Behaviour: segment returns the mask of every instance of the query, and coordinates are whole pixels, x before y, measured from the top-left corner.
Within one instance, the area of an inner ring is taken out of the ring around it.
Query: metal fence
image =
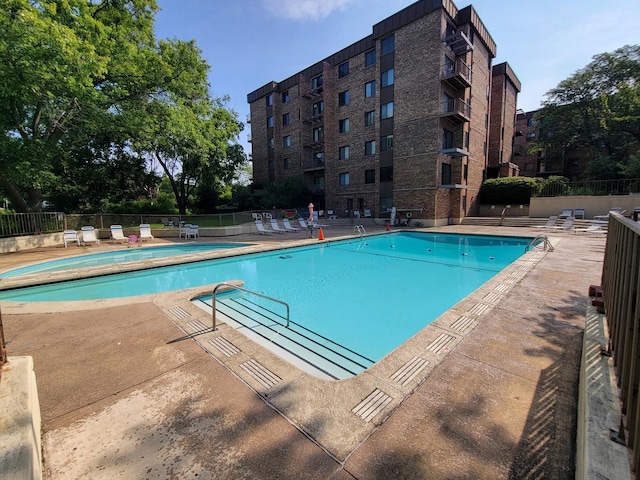
[[[0,214],[0,237],[7,237],[59,232],[65,229],[65,214],[57,212],[48,212],[46,213],[28,213]]]
[[[624,423],[628,432],[627,445],[631,452],[632,469],[636,471],[640,457],[640,418],[640,399],[638,388],[640,377],[640,322],[636,319],[640,318],[640,224],[613,212],[610,216],[602,277],[602,286],[606,316],[609,332],[609,342],[608,351],[612,354],[620,393]]]
[[[634,179],[600,180],[571,182],[565,183],[555,183],[544,186],[541,191],[533,195],[539,197],[568,196],[585,195],[595,196],[614,195],[626,195],[636,193],[640,193],[640,179]]]

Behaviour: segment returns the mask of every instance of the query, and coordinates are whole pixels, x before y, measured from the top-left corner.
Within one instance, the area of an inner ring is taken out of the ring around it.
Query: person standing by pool
[[[311,202],[308,206],[309,211],[309,215],[308,220],[309,222],[313,222],[314,220],[313,214],[314,204],[312,203]]]

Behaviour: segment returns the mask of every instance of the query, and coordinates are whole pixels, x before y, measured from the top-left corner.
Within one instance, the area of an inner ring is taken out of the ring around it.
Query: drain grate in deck
[[[451,328],[462,333],[473,328],[478,322],[474,319],[470,317],[462,315],[450,325],[450,329]]]
[[[415,356],[402,367],[391,376],[390,379],[400,384],[400,385],[405,386],[410,382],[428,365],[428,361],[418,356]]]
[[[224,356],[229,357],[234,355],[240,352],[240,349],[223,337],[221,336],[209,340],[208,343],[214,347],[224,355]]]
[[[441,334],[427,346],[427,349],[435,353],[439,353],[446,349],[456,338],[452,336],[445,333]]]
[[[210,327],[208,327],[203,323],[199,320],[193,320],[187,323],[187,327],[191,329],[194,332],[202,332],[208,329],[210,329]]]
[[[491,307],[490,305],[481,303],[477,303],[475,306],[470,309],[468,313],[469,313],[476,316],[480,316],[486,313]]]
[[[352,409],[351,411],[368,423],[392,401],[391,397],[382,391],[376,388],[372,393],[368,395],[365,399]]]
[[[269,370],[258,362],[252,359],[240,365],[240,367],[265,388],[271,388],[279,383],[282,379],[274,373]]]
[[[182,308],[177,306],[175,307],[169,308],[168,310],[175,318],[179,320],[187,318],[192,315],[191,314]]]

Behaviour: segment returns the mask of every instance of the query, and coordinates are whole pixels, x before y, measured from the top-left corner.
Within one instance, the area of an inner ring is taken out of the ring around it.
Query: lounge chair
[[[572,228],[573,226],[574,221],[574,217],[569,217],[564,220],[563,225],[550,227],[552,229],[566,231]]]
[[[162,217],[161,219],[160,217],[160,222],[162,223],[165,228],[174,226],[172,222],[167,218],[166,217]]]
[[[293,232],[300,232],[301,230],[300,228],[292,227],[288,219],[284,218],[286,219],[283,219],[283,225],[285,230]]]
[[[565,219],[573,216],[573,209],[570,209],[566,208],[562,210],[561,214],[558,215],[558,218],[563,219]]]
[[[255,224],[255,225],[259,234],[266,235],[273,235],[275,232],[265,229],[265,228],[262,222],[256,219]]]
[[[277,220],[271,219],[270,223],[271,225],[271,229],[275,232],[280,234],[283,233],[288,233],[287,231],[281,228],[280,227],[277,222]]]
[[[79,247],[81,244],[81,242],[77,232],[74,230],[64,230],[63,233],[63,239],[64,247],[67,248],[68,243],[75,242],[76,242]]]
[[[574,229],[574,233],[578,233],[599,234],[607,234],[607,230],[606,230],[599,224],[595,225],[592,225],[586,228],[576,228]]]
[[[372,216],[371,210],[369,209],[364,209],[364,217],[367,218],[371,218]]]
[[[577,218],[584,219],[585,219],[585,209],[583,208],[576,208],[574,214],[574,218],[579,219]]]
[[[300,218],[299,217],[298,221],[300,225],[303,229],[307,229],[311,226],[309,225],[308,225],[304,219]]]
[[[93,226],[83,226],[81,229],[82,240],[83,244],[85,244],[93,242],[97,245],[100,244],[100,240],[96,237],[95,230]]]
[[[111,225],[110,228],[111,235],[110,239],[117,242],[121,242],[122,241],[128,243],[130,242],[129,238],[124,236],[123,231],[123,227],[120,225]]]
[[[534,228],[552,228],[554,227],[558,217],[554,215],[549,217],[545,225],[537,226],[532,227]]]
[[[141,242],[145,240],[153,240],[154,236],[152,235],[151,230],[150,224],[140,224],[139,226],[140,232],[139,239]]]
[[[619,214],[623,216],[626,211],[626,209],[622,209],[621,207],[612,207],[606,215],[599,215],[593,216],[594,220],[608,220],[611,212],[614,212]]]

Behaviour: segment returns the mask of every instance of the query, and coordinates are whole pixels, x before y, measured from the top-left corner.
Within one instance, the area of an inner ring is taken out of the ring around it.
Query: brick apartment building
[[[427,225],[440,225],[458,221],[475,210],[479,188],[486,175],[488,154],[508,163],[511,155],[515,99],[521,85],[507,64],[496,66],[502,79],[500,100],[505,106],[491,103],[492,65],[497,45],[471,5],[459,10],[451,0],[421,0],[374,25],[371,34],[325,59],[280,82],[270,82],[249,94],[254,184],[280,183],[291,177],[302,177],[312,194],[310,199],[319,210],[333,210],[340,216],[368,210],[376,217],[388,216],[392,207],[396,207],[399,216],[411,216]],[[501,140],[494,150],[489,148],[490,115],[500,110]]]

